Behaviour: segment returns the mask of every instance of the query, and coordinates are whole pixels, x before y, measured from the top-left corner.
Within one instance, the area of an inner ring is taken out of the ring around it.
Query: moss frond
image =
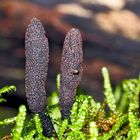
[[[1,89],[0,90],[0,96],[3,92],[4,93],[12,91],[16,91],[16,87],[12,85],[10,86],[6,86]]]
[[[19,112],[16,118],[16,123],[14,129],[13,127],[12,140],[18,140],[22,137],[21,136],[24,125],[24,121],[26,117],[26,107],[23,105],[22,104],[19,108]]]
[[[58,134],[58,138],[61,140],[65,139],[64,138],[64,134],[68,127],[68,120],[66,118],[62,123],[60,127],[59,126]]]
[[[111,111],[114,112],[116,111],[116,103],[115,98],[113,94],[111,85],[110,80],[109,73],[106,67],[103,67],[102,69],[102,73],[104,80],[104,93],[106,101]]]
[[[90,136],[89,140],[97,140],[98,138],[98,128],[96,124],[96,122],[92,121],[94,122],[90,122],[89,126],[89,130]]]
[[[23,140],[34,140],[34,137],[33,137],[35,134],[35,130],[31,130],[33,131],[29,132],[29,134],[24,137]]]
[[[88,107],[89,108],[90,95],[89,97],[87,96],[80,95],[77,99],[76,102],[78,102],[79,106],[80,104],[78,111],[77,110],[77,114],[76,116],[76,112],[71,113],[74,114],[75,114],[76,119],[70,122],[72,122],[72,124],[70,128],[75,131],[76,130],[81,130],[85,124],[86,122],[87,117],[88,119],[89,113]],[[74,111],[76,110],[71,110]]]
[[[0,121],[0,125],[8,125],[14,123],[16,121],[16,117],[12,117],[14,118],[9,118],[2,121]]]
[[[36,129],[35,128],[37,135],[36,137],[38,137],[36,138],[42,140],[46,138],[43,136],[43,130],[42,125],[40,119],[39,114],[35,114],[34,116],[34,120]]]
[[[12,85],[10,86],[6,86],[0,89],[0,103],[3,102],[7,101],[3,98],[2,99],[2,94],[5,93],[7,93],[13,91],[15,92],[16,91],[16,87]]]

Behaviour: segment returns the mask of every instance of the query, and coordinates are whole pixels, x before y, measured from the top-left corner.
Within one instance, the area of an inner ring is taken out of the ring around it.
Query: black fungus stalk
[[[60,101],[60,105],[62,117],[63,119],[68,118],[69,118],[71,108],[75,100],[76,96],[76,90],[78,85],[81,80],[82,75],[83,71],[83,59],[82,42],[81,35],[79,30],[74,28],[72,28],[67,34],[65,38],[62,55],[61,65],[61,69],[60,88],[60,95],[59,99]]]
[[[25,37],[25,47],[26,63],[26,67],[25,84],[27,101],[30,109],[32,113],[39,113],[41,120],[43,126],[44,134],[45,135],[50,137],[54,132],[54,128],[49,116],[45,115],[46,107],[46,95],[45,84],[47,76],[48,65],[49,59],[49,51],[48,40],[45,36],[45,32],[43,26],[39,20],[35,18],[33,18],[30,23],[27,29]]]

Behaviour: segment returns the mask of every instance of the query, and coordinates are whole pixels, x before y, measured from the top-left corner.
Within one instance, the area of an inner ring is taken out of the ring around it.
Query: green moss
[[[40,120],[38,113],[34,115],[29,119],[26,118],[26,107],[23,105],[20,106],[18,115],[12,118],[7,118],[0,121],[0,125],[7,127],[11,124],[15,124],[14,128],[11,131],[11,136],[12,140],[29,140],[27,139],[33,140],[37,139],[38,140],[94,140],[138,140],[140,137],[140,122],[139,115],[140,117],[139,106],[140,80],[140,78],[135,79],[131,79],[125,80],[113,90],[111,86],[109,74],[107,69],[103,67],[102,72],[104,80],[104,91],[105,99],[103,103],[96,102],[91,96],[85,95],[78,87],[77,91],[77,95],[76,100],[71,110],[70,120],[66,119],[62,121],[60,112],[59,103],[58,93],[60,85],[60,77],[58,74],[57,81],[57,85],[58,91],[52,92],[52,94],[47,100],[48,105],[47,106],[47,112],[50,116],[56,130],[57,135],[56,137],[48,138],[43,135],[43,131]],[[8,92],[11,90],[15,90],[15,86],[8,86],[10,87],[5,87],[0,90],[0,101],[6,101],[2,97],[2,93]],[[111,111],[107,112],[105,109],[107,105]]]
[[[3,98],[2,99],[2,94],[7,93],[11,91],[16,91],[16,87],[12,85],[10,86],[6,86],[0,89],[0,103],[3,102],[7,101]]]

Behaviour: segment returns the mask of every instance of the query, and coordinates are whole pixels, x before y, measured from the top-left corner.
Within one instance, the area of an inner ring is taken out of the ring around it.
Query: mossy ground
[[[12,118],[7,118],[3,120],[0,120],[0,125],[7,127],[12,124],[14,125],[11,131],[11,135],[5,136],[5,140],[54,140],[97,140],[140,140],[140,118],[139,120],[140,115],[139,106],[140,82],[140,78],[132,79],[125,80],[112,91],[109,74],[107,69],[103,67],[102,72],[104,80],[104,93],[105,97],[103,102],[96,102],[91,96],[85,95],[78,87],[77,91],[77,95],[76,100],[71,110],[70,120],[66,119],[62,121],[59,107],[59,97],[58,99],[59,93],[54,91],[51,96],[47,100],[48,106],[47,104],[47,109],[46,113],[50,115],[51,118],[57,133],[57,136],[49,138],[45,137],[42,133],[43,131],[41,126],[40,119],[38,114],[33,115],[31,119],[27,119],[27,116],[25,104],[20,106],[18,115]],[[13,86],[8,86],[0,89],[0,103],[6,100],[2,98],[2,94],[11,90],[17,89]],[[59,75],[57,79],[58,92],[60,84],[59,81]],[[106,111],[106,108],[109,108],[109,111]]]

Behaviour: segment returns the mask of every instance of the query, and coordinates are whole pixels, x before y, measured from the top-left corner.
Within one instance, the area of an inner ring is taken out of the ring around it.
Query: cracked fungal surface
[[[49,59],[49,51],[48,40],[45,36],[45,32],[43,26],[39,20],[35,18],[33,18],[28,26],[25,37],[25,49],[26,61],[25,80],[26,95],[28,104],[30,109],[32,113],[39,113],[40,118],[42,123],[44,136],[45,135],[50,137],[54,131],[55,133],[54,128],[49,116],[47,115],[45,115],[46,107],[46,95],[45,84],[47,76],[48,65]]]
[[[45,84],[47,76],[48,65],[49,57],[49,53],[48,40],[45,36],[45,32],[43,26],[39,20],[35,18],[33,18],[30,23],[27,29],[25,37],[25,46],[26,64],[26,72],[25,78],[26,94],[29,107],[29,108],[33,113],[40,112],[46,108],[46,97]]]
[[[60,105],[62,117],[63,119],[68,118],[69,118],[71,108],[75,100],[76,96],[76,90],[81,80],[83,72],[83,59],[82,42],[81,35],[79,30],[74,28],[72,28],[66,35],[63,47],[61,65],[61,69],[60,88],[60,95],[59,99],[60,101]]]

